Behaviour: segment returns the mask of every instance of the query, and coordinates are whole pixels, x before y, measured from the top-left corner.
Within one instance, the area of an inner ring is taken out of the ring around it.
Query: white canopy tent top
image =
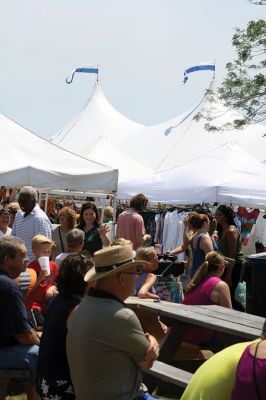
[[[58,146],[43,139],[24,128],[4,115],[0,113],[0,138],[2,151],[1,158],[0,179],[1,185],[12,187],[27,185],[52,189],[62,189],[87,191],[105,193],[116,193],[117,187],[118,171],[109,167],[89,160],[62,149]]]
[[[117,111],[107,100],[102,91],[100,84],[97,82],[91,97],[80,114],[72,121],[63,128],[51,141],[63,148],[68,149],[80,155],[85,155],[83,148],[98,139],[99,137],[104,136],[111,140],[114,145],[119,145],[120,141],[125,139],[131,132],[143,126],[129,119]]]
[[[266,207],[266,166],[257,160],[248,153],[235,142],[229,142],[189,162],[163,172],[155,173],[152,175],[144,177],[142,181],[133,180],[122,183],[119,188],[118,198],[128,198],[139,192],[145,193],[151,202],[158,202],[172,204],[196,204],[204,202],[211,203],[215,202],[224,203],[236,203],[243,206],[247,206]]]
[[[206,120],[202,118],[198,121],[194,120],[194,116],[203,109],[208,110],[214,119],[211,124],[218,126],[218,127],[231,121],[236,118],[242,118],[237,112],[228,110],[219,102],[210,102],[206,97],[198,105],[182,115],[163,123],[149,127],[143,127],[128,136],[126,140],[121,140],[120,147],[138,160],[143,162],[148,167],[157,171],[162,171],[185,163],[232,140],[236,142],[245,149],[258,160],[264,162],[266,159],[266,126],[259,124],[251,125],[241,130],[233,130],[221,132],[208,132],[205,128]],[[147,148],[153,143],[153,150],[149,157],[145,157]]]
[[[91,144],[84,147],[84,157],[85,157],[93,161],[97,161],[108,165],[119,170],[119,178],[118,185],[122,182],[129,179],[146,176],[153,172],[148,168],[118,148],[117,146],[113,145],[109,139],[105,137],[100,137]]]

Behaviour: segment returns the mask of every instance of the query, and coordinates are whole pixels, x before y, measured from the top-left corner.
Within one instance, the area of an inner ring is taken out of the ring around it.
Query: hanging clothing
[[[240,207],[238,208],[237,217],[239,221],[240,219],[241,225],[240,237],[242,245],[246,246],[248,243],[253,225],[256,224],[256,221],[259,215],[259,211],[258,209],[254,209],[250,211],[249,211],[244,207]]]

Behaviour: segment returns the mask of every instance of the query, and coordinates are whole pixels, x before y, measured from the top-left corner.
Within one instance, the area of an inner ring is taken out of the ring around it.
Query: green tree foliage
[[[227,76],[220,86],[215,90],[209,90],[207,94],[208,98],[212,102],[216,101],[217,97],[230,109],[235,109],[241,111],[243,118],[235,119],[224,126],[217,128],[213,122],[211,116],[206,110],[202,110],[196,117],[196,119],[203,117],[209,121],[206,125],[206,130],[240,129],[247,125],[262,122],[266,120],[266,78],[265,74],[266,68],[266,21],[261,19],[257,21],[250,21],[244,30],[237,28],[233,37],[232,43],[236,50],[237,56],[235,60],[226,64]]]
[[[266,0],[249,0],[249,2],[255,5],[266,5]]]

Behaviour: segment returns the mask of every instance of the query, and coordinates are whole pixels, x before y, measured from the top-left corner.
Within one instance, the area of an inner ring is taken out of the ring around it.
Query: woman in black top
[[[84,246],[83,249],[86,250],[93,256],[94,252],[98,251],[104,246],[110,246],[110,241],[106,234],[110,231],[108,225],[100,225],[100,217],[97,208],[95,204],[90,202],[85,202],[82,206],[80,214],[80,219],[79,224],[77,227],[85,232]]]
[[[74,400],[75,397],[70,375],[66,352],[67,322],[74,308],[78,305],[86,290],[87,284],[84,280],[85,273],[94,265],[92,259],[81,254],[73,253],[66,258],[61,265],[56,281],[59,294],[52,300],[48,307],[44,321],[43,333],[41,338],[39,352],[37,367],[37,392],[42,400],[50,398],[61,398],[65,400]]]

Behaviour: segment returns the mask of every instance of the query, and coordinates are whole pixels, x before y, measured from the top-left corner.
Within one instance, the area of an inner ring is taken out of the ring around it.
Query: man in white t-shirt
[[[50,239],[52,238],[51,231],[51,223],[48,217],[40,207],[37,203],[37,192],[32,186],[26,186],[21,189],[19,196],[18,202],[20,206],[21,210],[17,213],[12,228],[12,235],[18,237],[23,240],[27,249],[27,253],[29,260],[29,262],[34,261],[35,257],[32,251],[32,241],[33,237],[37,235],[41,235],[45,236]]]

